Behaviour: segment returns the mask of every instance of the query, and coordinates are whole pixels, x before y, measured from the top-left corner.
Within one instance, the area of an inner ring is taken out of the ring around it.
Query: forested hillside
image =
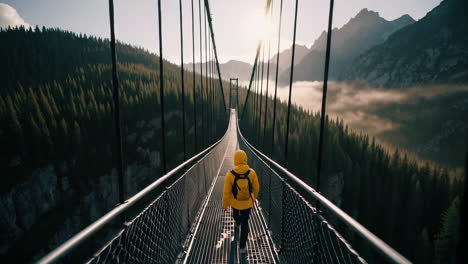
[[[54,247],[115,206],[118,195],[115,155],[115,124],[113,109],[109,41],[54,29],[26,29],[22,27],[13,29],[0,29],[0,131],[0,167],[2,178],[0,190],[0,256],[5,260],[25,261]],[[161,175],[160,154],[159,58],[147,51],[122,44],[117,44],[119,82],[120,86],[125,177],[125,198],[129,197]],[[180,68],[165,61],[164,72],[165,81],[166,131],[168,170],[183,162],[181,101],[185,99],[186,109],[187,158],[199,151],[224,133],[227,123],[221,99],[218,80],[203,77],[203,91],[200,75],[196,74],[196,106],[193,101],[193,73],[186,72],[185,79],[186,98],[181,98],[180,79]],[[196,114],[198,138],[194,139],[194,118]]]
[[[351,131],[342,120],[329,120],[327,117],[325,134],[321,192],[354,218],[415,263],[453,263],[458,226],[459,212],[459,198],[463,191],[463,183],[461,178],[451,177],[446,169],[428,164],[422,166],[398,151],[390,153],[368,136]],[[291,116],[288,155],[288,169],[314,188],[317,179],[316,168],[320,118],[319,114],[309,112],[297,107],[292,107]],[[250,95],[246,114],[240,125],[243,133],[250,142],[280,163],[285,164],[284,152],[287,106],[283,103],[278,103],[274,141],[271,132],[272,123],[273,100],[269,97],[266,133],[263,137],[264,101],[260,118],[251,113],[258,113],[260,99],[254,95]],[[334,222],[333,226],[338,227],[352,245],[359,245],[359,239]],[[365,247],[357,249],[373,264],[372,257]],[[245,92],[239,101],[244,103]]]

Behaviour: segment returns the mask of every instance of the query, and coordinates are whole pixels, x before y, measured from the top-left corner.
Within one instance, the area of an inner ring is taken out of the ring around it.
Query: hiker
[[[234,232],[235,236],[238,236],[240,225],[241,231],[239,245],[240,250],[238,251],[242,254],[246,254],[246,244],[249,231],[248,221],[251,209],[259,193],[259,182],[255,171],[248,166],[247,161],[247,156],[245,152],[241,150],[237,150],[234,155],[234,168],[226,174],[224,188],[222,204],[224,210],[227,210],[229,206],[233,208],[233,217],[235,221],[235,228]]]

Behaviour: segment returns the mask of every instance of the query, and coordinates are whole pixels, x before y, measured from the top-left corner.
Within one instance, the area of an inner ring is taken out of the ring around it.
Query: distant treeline
[[[449,177],[447,169],[427,164],[423,167],[397,150],[392,154],[367,136],[352,131],[339,119],[330,121],[327,116],[326,123],[321,180],[322,192],[358,221],[401,253],[416,263],[454,263],[459,217],[460,197],[463,191],[463,183],[461,179]],[[297,175],[314,188],[317,181],[317,159],[320,125],[320,114],[310,112],[294,105],[291,110],[288,155],[288,170]],[[272,134],[273,100],[268,97],[267,121],[265,137],[264,129],[265,97],[262,103],[256,94],[251,94],[249,99],[245,116],[241,121],[240,126],[246,138],[262,151],[281,164],[285,164],[284,154],[287,104],[277,102],[276,123],[274,140]],[[368,247],[362,246],[363,242],[354,235],[341,227],[340,229],[352,245],[358,245],[358,251],[372,263],[373,256]],[[344,185],[340,193],[339,181],[344,181]],[[244,102],[245,92],[240,97],[240,102]],[[336,180],[333,187],[329,182],[332,178]]]
[[[78,200],[91,190],[99,177],[116,169],[115,124],[113,109],[109,40],[53,29],[21,28],[0,29],[0,121],[0,166],[2,178],[0,196],[19,184],[26,182],[36,169],[52,166],[57,176],[68,178],[69,186],[63,187],[63,191],[68,190]],[[135,183],[138,188],[142,188],[162,175],[159,152],[161,141],[159,85],[159,57],[142,49],[117,43],[118,73],[120,85],[124,160],[126,168],[133,165],[142,166],[150,170],[152,176]],[[218,79],[210,79],[196,75],[196,111],[193,99],[193,74],[187,71],[185,75],[185,99],[181,95],[181,71],[177,66],[165,61],[164,72],[167,161],[169,170],[183,162],[182,100],[185,100],[187,157],[194,155],[222,136],[227,126],[227,117],[224,111]],[[34,254],[34,250],[48,244],[48,236],[37,239],[23,255]],[[25,246],[15,245],[15,241],[8,241],[15,250]],[[194,119],[197,115],[197,140],[195,136]],[[133,181],[130,171],[126,171],[127,181]],[[127,188],[126,198],[136,192]],[[64,201],[62,206],[73,207],[70,201]],[[47,221],[48,213],[44,215],[39,221]],[[36,230],[22,230],[26,233],[34,233]],[[63,222],[69,215],[61,215]]]

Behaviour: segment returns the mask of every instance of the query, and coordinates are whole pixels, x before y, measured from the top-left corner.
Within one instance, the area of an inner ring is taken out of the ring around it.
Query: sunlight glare
[[[265,16],[264,13],[256,13],[251,16],[246,22],[246,29],[250,36],[257,41],[259,40],[266,41],[274,37],[274,25],[270,16]]]

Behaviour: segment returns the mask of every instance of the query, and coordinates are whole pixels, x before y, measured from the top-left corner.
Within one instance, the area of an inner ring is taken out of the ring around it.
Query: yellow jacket
[[[248,179],[242,179],[237,181],[237,184],[240,189],[240,191],[237,196],[238,199],[235,199],[232,192],[232,186],[234,183],[235,177],[230,171],[226,174],[224,186],[222,205],[225,210],[230,206],[236,209],[241,210],[247,209],[252,207],[254,202],[257,198],[259,193],[260,188],[257,175],[255,171],[248,166],[247,161],[247,156],[245,152],[241,150],[237,150],[234,155],[234,166],[233,170],[238,174],[245,174],[250,168],[250,172],[248,176],[251,182],[252,186],[252,193],[250,196],[248,193]]]

